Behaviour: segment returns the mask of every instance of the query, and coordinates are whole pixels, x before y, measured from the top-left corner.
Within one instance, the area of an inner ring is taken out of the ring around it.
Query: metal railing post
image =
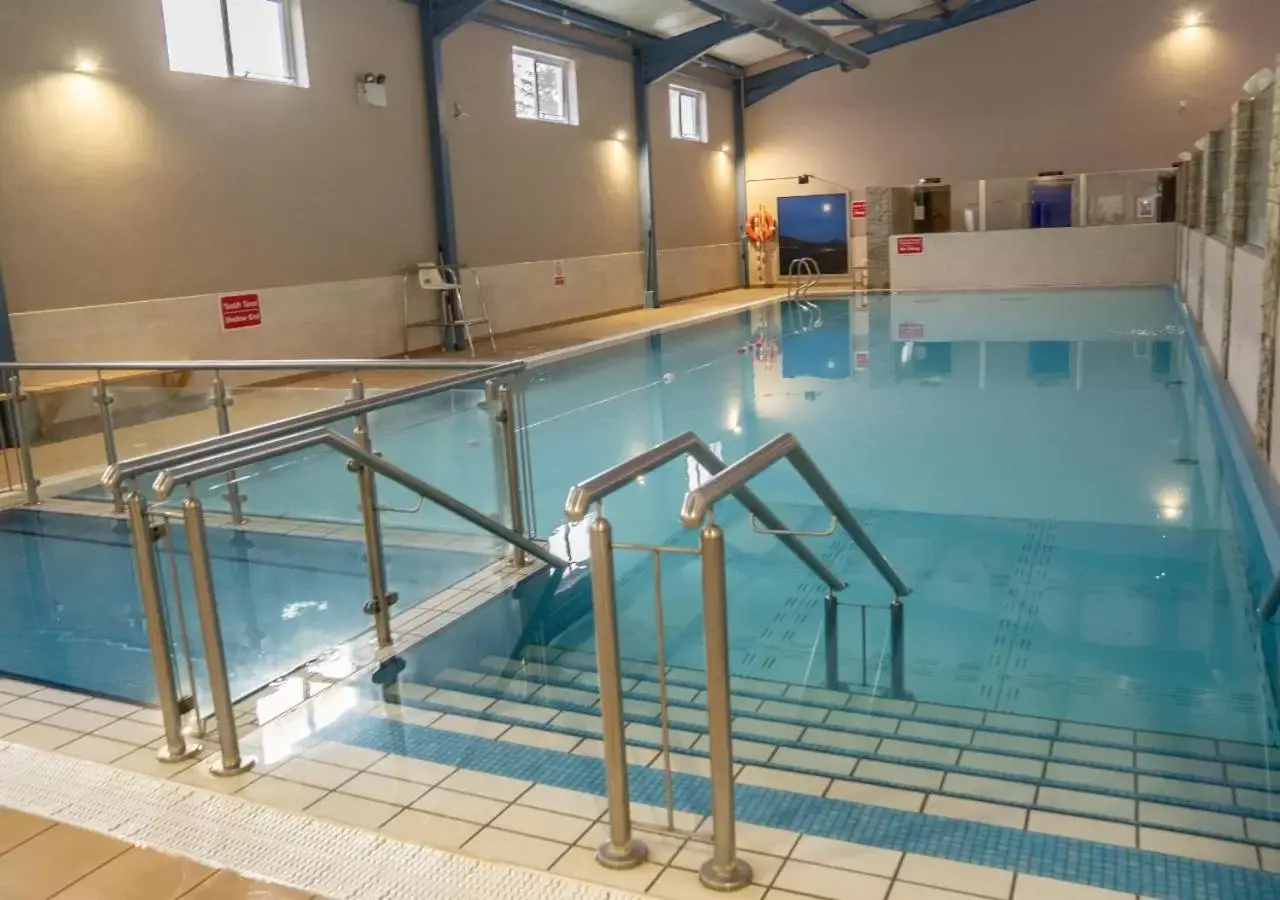
[[[13,416],[14,438],[17,443],[19,468],[23,480],[25,497],[28,505],[36,505],[40,502],[38,493],[39,481],[35,474],[31,450],[31,443],[24,406],[28,399],[21,387],[19,376],[15,374],[9,377],[9,392]]]
[[[525,534],[524,519],[521,498],[519,456],[516,431],[516,421],[512,393],[508,384],[500,384],[497,389],[499,406],[498,420],[502,436],[502,453],[505,470],[504,478],[507,496],[507,504],[510,511],[512,530],[519,534]],[[511,559],[515,566],[524,567],[526,560],[525,553],[520,547],[511,546]]]
[[[214,408],[219,435],[227,435],[232,431],[229,416],[229,409],[234,401],[228,395],[220,370],[214,370],[212,385],[212,404]],[[228,472],[226,477],[227,487],[226,496],[233,523],[243,525],[246,521],[243,510],[243,498],[239,490],[236,472]]]
[[[199,754],[203,748],[197,743],[187,741],[182,731],[182,710],[177,690],[163,600],[161,596],[160,577],[153,548],[154,534],[148,518],[146,501],[138,491],[132,491],[126,501],[141,601],[144,612],[160,710],[165,734],[165,746],[156,752],[161,762],[175,762],[189,759]]]
[[[729,681],[725,548],[724,531],[712,521],[703,528],[700,538],[702,561],[702,590],[707,683],[706,694],[714,850],[713,855],[700,869],[699,878],[704,886],[717,891],[739,890],[751,883],[752,867],[737,856],[734,798],[734,768],[732,748],[732,717]]]
[[[396,596],[387,591],[387,576],[375,474],[365,466],[349,461],[348,468],[357,474],[368,565],[371,597],[364,607],[365,614],[373,615],[379,648],[391,647],[393,641],[390,623],[390,608],[396,601]],[[368,453],[373,452],[368,416],[362,412],[356,416],[356,424],[353,435],[356,444]],[[359,402],[365,398],[364,383],[357,375],[352,382],[350,401]]]
[[[209,770],[214,776],[227,777],[249,771],[255,764],[254,758],[241,756],[232,698],[229,685],[224,647],[214,586],[202,503],[194,497],[188,497],[183,504],[183,515],[187,533],[188,551],[198,613],[202,634],[212,702],[217,724],[220,749],[219,757],[210,763]]]
[[[903,699],[907,696],[905,685],[905,659],[904,606],[900,596],[895,596],[890,608],[890,642],[891,664],[891,688],[893,697]]]
[[[94,389],[94,402],[98,407],[106,460],[108,466],[118,463],[118,457],[111,406],[114,400],[108,392],[106,383],[99,369]],[[113,504],[116,512],[124,512],[124,503],[122,491],[118,488],[112,491]]]
[[[840,687],[838,669],[838,608],[837,599],[834,593],[829,591],[824,599],[824,641],[825,663],[825,687],[830,690],[838,690]]]
[[[647,845],[633,838],[629,804],[629,790],[622,696],[619,644],[616,613],[615,582],[611,525],[601,514],[590,525],[590,567],[602,728],[610,834],[609,839],[597,848],[596,861],[609,869],[631,869],[644,862],[648,854]]]

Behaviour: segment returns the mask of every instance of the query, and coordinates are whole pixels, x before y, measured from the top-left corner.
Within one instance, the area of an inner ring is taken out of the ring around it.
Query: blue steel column
[[[0,361],[5,362],[15,360],[15,349],[4,283],[2,267],[0,270]]]
[[[747,215],[745,116],[745,77],[733,80],[733,109],[735,188],[740,265],[739,270],[740,286],[745,288],[750,286],[749,275],[749,264],[747,244],[743,230]]]
[[[429,149],[433,186],[433,204],[435,213],[439,261],[451,266],[459,265],[449,153],[444,119],[446,102],[444,91],[442,65],[442,46],[443,36],[437,33],[433,16],[435,0],[422,0],[419,13],[427,110]],[[461,329],[450,327],[444,335],[445,349],[464,350]],[[453,319],[460,319],[462,315],[456,296],[452,295],[448,299]]]
[[[643,51],[637,50],[634,55],[633,64],[636,128],[636,146],[638,173],[638,185],[644,253],[644,306],[652,308],[659,306],[660,302],[658,290],[658,263],[655,233],[649,99],[648,86],[645,81]]]

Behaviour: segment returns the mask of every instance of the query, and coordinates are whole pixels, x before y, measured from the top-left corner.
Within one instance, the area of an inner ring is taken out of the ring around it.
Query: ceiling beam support
[[[646,84],[652,84],[672,73],[685,65],[702,57],[718,44],[735,37],[755,31],[750,25],[736,23],[724,18],[718,21],[679,35],[663,39],[651,39],[643,46],[641,56]],[[799,16],[829,7],[833,0],[777,0],[778,6]]]
[[[460,26],[477,17],[493,0],[432,0],[424,5],[432,9],[434,33],[443,38]]]
[[[946,16],[910,21],[884,33],[855,42],[851,46],[869,55],[909,43],[1034,2],[1034,0],[971,0],[966,5]],[[835,62],[823,56],[796,60],[747,78],[746,105],[753,105],[805,76],[832,66]]]

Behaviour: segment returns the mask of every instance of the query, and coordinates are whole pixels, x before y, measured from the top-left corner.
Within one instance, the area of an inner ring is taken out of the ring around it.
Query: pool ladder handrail
[[[806,532],[791,531],[745,483],[771,463],[743,468],[742,461],[728,466],[693,432],[685,432],[571,488],[564,511],[571,522],[581,522],[595,506],[597,515],[590,525],[592,598],[610,834],[597,850],[596,861],[609,868],[624,869],[640,865],[647,857],[647,847],[632,836],[613,553],[614,548],[647,550],[654,553],[656,621],[661,622],[659,561],[661,552],[697,553],[702,559],[702,600],[706,662],[706,700],[712,800],[713,854],[699,870],[703,885],[721,891],[738,890],[751,882],[751,867],[737,855],[733,787],[732,717],[728,651],[725,546],[724,531],[712,521],[702,529],[698,549],[613,543],[611,524],[604,518],[601,500],[676,457],[690,455],[713,476],[702,487],[717,486],[700,510],[699,526],[716,500],[730,493],[750,510],[755,531],[776,535],[828,588],[824,620],[828,633],[828,673],[834,672],[836,592],[847,586],[797,538]],[[902,597],[910,592],[792,436],[784,443],[773,441],[743,459],[760,461],[762,449],[773,455],[780,447],[833,515],[896,591],[890,610],[895,691],[902,689]],[[668,752],[665,671],[658,672],[664,758]],[[663,660],[663,634],[658,634],[658,659]]]
[[[1265,622],[1271,622],[1280,608],[1280,573],[1278,572],[1258,608],[1257,613],[1261,620]]]
[[[798,302],[807,309],[815,310],[819,309],[809,298],[809,291],[819,283],[821,272],[816,260],[810,257],[804,257],[792,260],[789,266],[788,273],[788,278],[793,280],[788,283],[788,299]]]

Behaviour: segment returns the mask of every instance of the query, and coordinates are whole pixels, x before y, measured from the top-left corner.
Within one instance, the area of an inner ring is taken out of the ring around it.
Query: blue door
[[[1043,228],[1072,227],[1073,182],[1033,182],[1030,186],[1030,228]]]

